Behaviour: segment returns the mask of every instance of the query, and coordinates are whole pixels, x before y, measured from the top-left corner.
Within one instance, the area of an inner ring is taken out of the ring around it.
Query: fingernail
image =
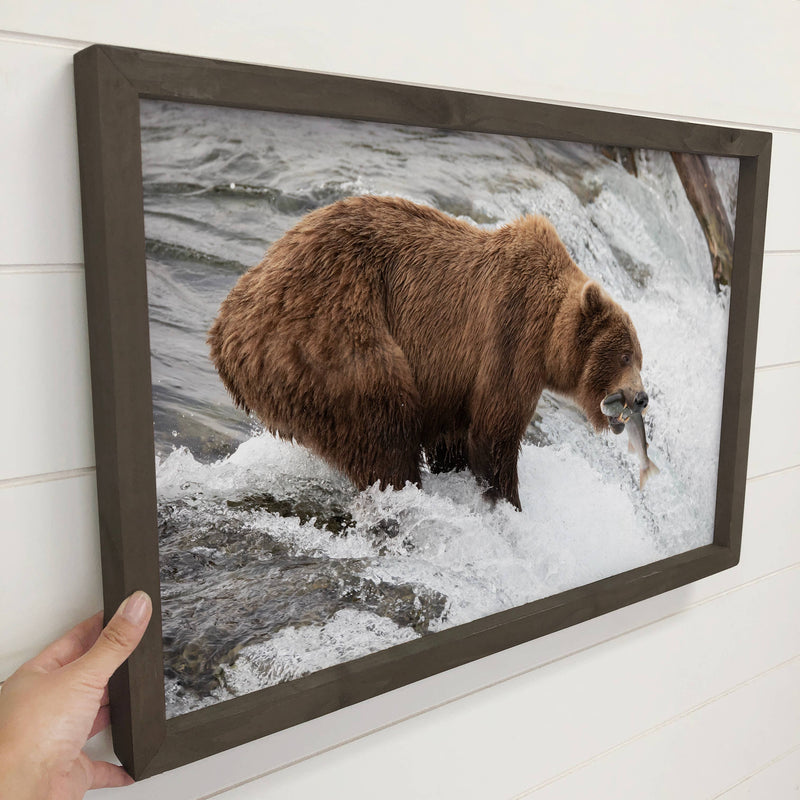
[[[146,616],[149,604],[149,597],[144,591],[137,591],[129,597],[122,608],[122,616],[134,625],[140,625],[144,620]]]

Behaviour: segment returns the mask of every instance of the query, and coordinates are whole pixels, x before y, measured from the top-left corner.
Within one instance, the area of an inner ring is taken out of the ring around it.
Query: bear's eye
[[[623,354],[622,357],[622,362],[625,366],[626,365],[630,364],[631,360],[631,357],[627,354]]]

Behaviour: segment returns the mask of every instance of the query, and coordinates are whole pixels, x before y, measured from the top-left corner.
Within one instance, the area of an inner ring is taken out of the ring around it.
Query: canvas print
[[[165,693],[170,717],[301,676],[712,543],[739,161],[735,159],[149,100],[140,107],[158,515]]]

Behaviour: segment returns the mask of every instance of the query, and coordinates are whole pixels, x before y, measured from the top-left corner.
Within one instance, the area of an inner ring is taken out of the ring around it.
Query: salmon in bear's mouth
[[[601,402],[600,407],[601,411],[608,419],[610,427],[615,434],[621,433],[630,422],[628,429],[629,441],[629,450],[638,456],[640,464],[640,477],[639,485],[642,490],[650,476],[658,474],[660,470],[649,458],[647,451],[647,445],[642,416],[647,407],[647,395],[643,395],[644,404],[639,409],[634,402],[634,408],[630,407],[623,391],[619,391],[608,395]]]
[[[606,396],[601,402],[600,407],[601,411],[608,419],[612,431],[616,434],[620,434],[624,429],[626,424],[634,412],[630,407],[623,391],[620,390]]]

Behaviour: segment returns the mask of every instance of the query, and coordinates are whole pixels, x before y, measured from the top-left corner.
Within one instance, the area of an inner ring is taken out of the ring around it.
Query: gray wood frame
[[[143,587],[154,599],[154,617],[142,644],[111,682],[114,747],[124,766],[137,779],[156,774],[688,583],[738,564],[740,549],[772,134],[530,102],[521,100],[96,45],[77,53],[74,58],[103,579],[105,609],[114,609],[129,592]],[[154,456],[139,117],[140,97],[632,147],[739,157],[740,171],[714,537],[713,544],[272,687],[168,720],[164,710]]]

